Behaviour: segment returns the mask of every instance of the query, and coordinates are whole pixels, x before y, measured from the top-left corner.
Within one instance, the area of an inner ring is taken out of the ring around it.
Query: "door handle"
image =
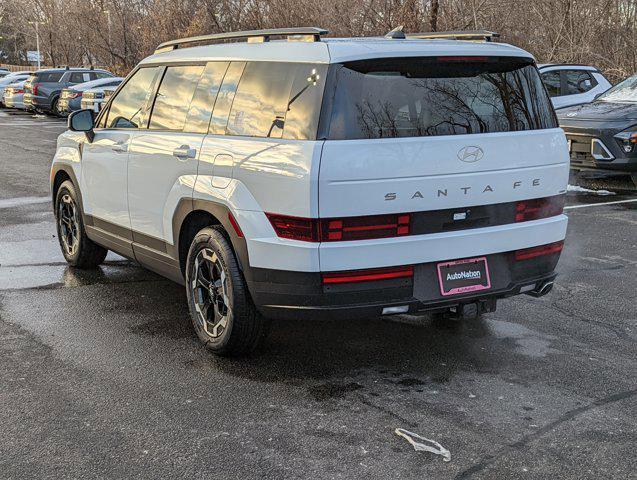
[[[196,156],[196,149],[191,148],[187,145],[181,145],[183,146],[173,149],[173,156],[174,156],[181,160],[194,159]]]
[[[128,150],[128,145],[124,143],[115,143],[112,147],[112,151],[119,153],[126,153]]]

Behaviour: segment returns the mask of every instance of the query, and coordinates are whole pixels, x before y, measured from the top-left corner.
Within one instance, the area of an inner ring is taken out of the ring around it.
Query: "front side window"
[[[145,110],[152,92],[154,81],[160,67],[148,67],[139,69],[129,80],[112,100],[106,123],[106,128],[119,128],[134,129],[139,128],[145,125]]]
[[[489,133],[553,128],[557,126],[555,115],[537,70],[531,59],[512,57],[415,57],[366,60],[335,65],[336,86],[329,128],[329,139],[367,139]]]
[[[159,129],[181,131],[184,127],[190,104],[204,68],[203,64],[186,66],[167,67],[156,96],[150,119],[149,129]]]
[[[545,85],[550,97],[556,97],[562,95],[561,90],[561,76],[559,71],[550,71],[541,74],[541,78]]]
[[[584,93],[590,90],[594,87],[594,81],[589,72],[585,71],[574,71],[570,70],[562,72],[564,73],[566,84],[566,95],[579,94]]]
[[[295,77],[297,65],[291,63],[269,62],[249,62],[246,66],[235,96],[227,127],[227,134],[234,135],[281,138],[284,127],[291,87]]]

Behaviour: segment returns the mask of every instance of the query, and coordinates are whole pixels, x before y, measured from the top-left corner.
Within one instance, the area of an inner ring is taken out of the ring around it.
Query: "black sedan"
[[[558,110],[559,125],[565,130],[569,146],[571,159],[571,169],[579,171],[584,171],[593,176],[630,175],[637,186],[637,75],[627,79],[606,92],[591,103]]]

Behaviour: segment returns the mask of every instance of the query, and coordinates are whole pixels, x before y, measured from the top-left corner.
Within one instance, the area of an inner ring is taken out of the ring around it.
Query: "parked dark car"
[[[27,110],[40,111],[53,114],[57,114],[57,108],[61,91],[65,88],[101,78],[113,77],[112,73],[102,70],[96,70],[84,68],[70,68],[66,68],[46,69],[35,72],[30,76],[25,85],[25,93],[24,102]]]
[[[586,172],[588,176],[599,177],[623,175],[630,175],[637,186],[637,74],[623,81],[600,96],[591,103],[558,110],[559,125],[564,129],[569,145],[572,171]]]

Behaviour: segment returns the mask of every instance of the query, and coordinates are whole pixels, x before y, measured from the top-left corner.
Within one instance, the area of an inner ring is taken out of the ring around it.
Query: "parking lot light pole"
[[[37,57],[37,68],[40,69],[41,65],[40,51],[39,36],[39,32],[38,25],[43,22],[36,21],[29,21],[28,23],[32,25],[35,25],[36,41]]]

